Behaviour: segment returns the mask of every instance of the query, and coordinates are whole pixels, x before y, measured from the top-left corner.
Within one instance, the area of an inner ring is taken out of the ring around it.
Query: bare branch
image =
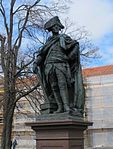
[[[12,40],[13,27],[13,11],[14,5],[16,1],[17,0],[11,0],[11,4],[10,13],[10,33],[9,40],[11,41],[11,45],[12,43],[11,38]]]
[[[13,13],[14,16],[17,12],[24,10],[24,8],[25,8],[29,5],[22,4],[24,5],[20,5]]]
[[[5,52],[4,47],[5,49],[5,43],[6,37],[4,37],[1,35],[0,34],[1,47],[1,62],[3,71],[5,71]]]
[[[16,49],[19,49],[21,44],[23,31],[25,30],[28,19],[30,11],[36,4],[37,6],[37,2],[38,4],[40,0],[37,0],[33,5],[29,6],[29,8],[27,10],[24,21],[21,31],[19,31],[19,34],[14,44],[14,48],[15,46],[19,47]],[[27,5],[26,7],[28,7]],[[17,44],[18,42],[18,46]]]
[[[44,41],[43,43],[39,38],[40,37],[38,37],[29,30],[27,29],[28,27],[25,29],[28,36],[32,38],[33,41],[41,43],[43,45],[44,45]],[[32,27],[32,26],[31,25],[31,27]]]
[[[9,33],[9,30],[7,22],[5,10],[3,5],[2,0],[0,0],[0,7],[1,5],[0,11],[3,17],[5,27],[7,35],[8,37]]]
[[[16,73],[15,77],[21,76],[20,75],[22,71],[23,70],[28,66],[34,61],[36,52],[32,54],[34,55],[33,56],[31,61],[30,61],[26,64],[22,66],[21,67],[17,73]]]
[[[26,14],[24,23],[22,28],[15,42],[14,47],[17,46],[19,50],[21,44],[23,31],[24,31],[28,18],[30,9],[29,8]],[[18,46],[17,44],[18,41]]]
[[[16,98],[15,103],[20,99],[21,99],[21,98],[26,96],[32,92],[36,89],[38,89],[36,88],[40,86],[40,84],[38,82],[37,85],[36,85],[32,88],[29,90],[25,92],[21,92],[20,94],[22,94]]]
[[[35,113],[39,113],[40,110],[39,105],[41,104],[38,102],[38,106],[36,105],[36,102],[34,102],[33,100],[32,101],[30,101],[29,97],[25,97],[34,111],[35,111]],[[34,103],[32,104],[32,103]],[[33,105],[34,104],[34,106]],[[35,107],[34,106],[35,106]]]

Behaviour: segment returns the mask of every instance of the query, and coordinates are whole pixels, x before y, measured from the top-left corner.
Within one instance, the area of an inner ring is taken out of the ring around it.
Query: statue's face
[[[53,26],[51,30],[53,34],[58,34],[61,29],[61,27],[60,26],[56,24],[56,25]]]

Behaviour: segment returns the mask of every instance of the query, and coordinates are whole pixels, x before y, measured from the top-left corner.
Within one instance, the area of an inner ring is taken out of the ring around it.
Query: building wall
[[[88,120],[93,122],[93,126],[89,127],[89,128],[86,134],[87,134],[87,138],[86,143],[87,141],[87,147],[88,147],[92,149],[102,148],[109,149],[109,148],[113,149],[113,109],[113,76],[111,73],[110,75],[106,75],[94,76],[90,77],[90,76],[85,79],[85,83],[87,84],[86,91],[86,106],[87,116]]]
[[[16,149],[34,149],[36,148],[35,135],[34,131],[28,126],[27,127],[25,123],[30,122],[36,121],[35,120],[35,113],[34,111],[29,104],[29,102],[25,99],[24,98],[20,100],[17,104],[17,106],[15,110],[13,121],[12,137],[12,141],[13,143],[16,138],[17,144]],[[2,112],[1,110],[0,117],[0,140],[1,142],[2,128],[3,125],[2,120]]]
[[[19,106],[19,110],[20,110],[19,112],[17,108],[15,111],[15,112],[13,124],[14,128],[13,129],[13,135],[12,140],[15,140],[16,139],[18,146],[17,144],[16,149],[35,149],[36,147],[35,136],[35,132],[31,129],[32,128],[28,126],[27,127],[25,123],[30,122],[32,122],[36,120],[35,116],[35,112],[34,111],[27,100],[23,98],[23,99],[18,102],[17,106]]]

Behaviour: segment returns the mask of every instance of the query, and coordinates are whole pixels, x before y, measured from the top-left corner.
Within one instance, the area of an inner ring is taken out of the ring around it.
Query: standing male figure
[[[83,87],[81,75],[80,64],[79,43],[75,40],[73,40],[68,36],[64,34],[59,34],[59,31],[64,28],[59,19],[57,15],[51,19],[45,24],[44,28],[50,32],[52,32],[52,36],[48,39],[38,55],[37,58],[34,63],[34,72],[37,73],[37,69],[39,66],[41,74],[42,82],[45,92],[49,101],[50,102],[54,100],[57,104],[57,108],[52,112],[59,113],[73,111],[79,112],[83,110],[84,100],[82,96],[80,98],[82,99],[78,99],[78,98],[81,93],[79,92],[83,92]]]

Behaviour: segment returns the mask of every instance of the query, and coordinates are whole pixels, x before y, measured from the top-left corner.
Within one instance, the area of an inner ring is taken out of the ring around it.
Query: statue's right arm
[[[42,61],[42,58],[39,54],[33,64],[33,71],[36,75],[37,73],[38,69],[38,65],[39,67]]]
[[[39,67],[43,62],[48,51],[48,45],[47,47],[48,43],[47,45],[48,42],[46,42],[46,43],[42,48],[36,58],[33,64],[33,71],[36,75],[37,73],[38,69],[38,65]]]

